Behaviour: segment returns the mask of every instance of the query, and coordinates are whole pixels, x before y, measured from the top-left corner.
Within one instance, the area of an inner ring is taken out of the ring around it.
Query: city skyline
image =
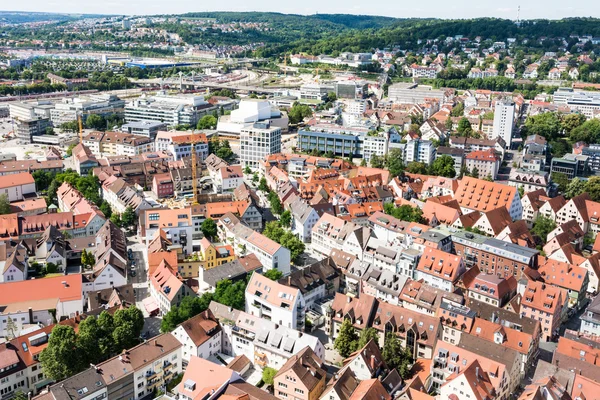
[[[558,19],[569,17],[588,17],[600,16],[600,3],[582,2],[582,5],[572,6],[556,0],[543,1],[536,0],[522,4],[512,2],[499,4],[495,2],[485,1],[474,4],[465,0],[460,0],[450,3],[436,0],[427,7],[406,7],[399,4],[389,4],[389,6],[374,8],[367,4],[354,0],[350,2],[343,2],[336,0],[324,3],[313,0],[306,1],[301,4],[289,5],[280,4],[277,8],[273,8],[271,3],[264,0],[255,1],[249,6],[246,2],[236,1],[230,2],[225,11],[220,4],[201,9],[183,0],[175,0],[167,3],[155,0],[140,1],[136,0],[125,3],[116,1],[90,4],[86,4],[73,0],[56,0],[48,2],[37,0],[30,0],[26,6],[20,4],[10,5],[2,11],[46,12],[96,14],[135,15],[180,14],[191,12],[220,11],[247,12],[251,11],[309,15],[317,13],[391,16],[398,18],[439,18],[450,19],[492,17],[511,19],[517,19],[517,8],[521,6],[520,19],[537,19],[541,18]]]

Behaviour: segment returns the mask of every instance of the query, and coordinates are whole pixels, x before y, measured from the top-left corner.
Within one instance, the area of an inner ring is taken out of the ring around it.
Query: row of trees
[[[384,206],[384,212],[389,215],[401,220],[411,222],[424,223],[425,221],[422,210],[418,207],[413,207],[409,205],[402,205],[397,207],[391,203],[386,203]]]
[[[227,162],[231,161],[235,156],[230,146],[229,141],[225,140],[219,140],[218,138],[214,138],[209,141],[209,154],[213,154]]]
[[[587,193],[593,201],[600,202],[600,177],[596,176],[593,176],[586,180],[575,178],[569,181],[568,177],[562,173],[552,173],[552,180],[559,185],[559,189],[563,194],[565,198],[569,199],[582,194]]]
[[[450,156],[444,155],[434,160],[429,167],[425,163],[419,162],[412,162],[408,163],[405,169],[406,172],[436,176],[441,176],[445,177],[452,178],[456,176],[456,171],[454,165],[454,159]]]
[[[247,280],[236,281],[235,283],[229,280],[223,280],[218,282],[214,293],[206,293],[201,296],[185,296],[179,306],[174,306],[163,318],[161,324],[161,332],[169,332],[175,329],[177,325],[199,314],[207,309],[213,300],[224,305],[232,307],[239,310],[244,310],[245,306],[245,292],[247,283],[250,279],[251,275],[247,275]]]
[[[300,255],[305,251],[305,244],[299,239],[289,230],[284,228],[280,222],[281,221],[271,221],[266,224],[263,234],[270,239],[278,243],[282,246],[290,250],[292,261],[296,261]]]
[[[379,348],[379,334],[377,330],[371,327],[362,330],[359,336],[349,319],[344,319],[337,338],[334,343],[334,347],[342,357],[346,358],[352,353],[365,347],[370,341],[374,341]],[[409,378],[411,374],[410,369],[413,362],[414,361],[410,349],[402,347],[400,340],[395,334],[390,332],[385,337],[383,349],[381,349],[383,358],[389,369],[396,369],[403,379]]]
[[[372,156],[370,161],[371,167],[376,168],[383,168],[388,170],[393,177],[400,176],[404,170],[404,166],[402,156],[402,151],[399,149],[392,149],[383,157],[375,155]]]
[[[104,361],[126,349],[133,347],[140,342],[140,337],[144,324],[144,318],[142,312],[137,307],[133,306],[126,309],[117,310],[113,315],[104,310],[98,317],[92,316],[88,317],[80,323],[77,332],[70,325],[56,325],[53,329],[48,342],[48,346],[42,351],[39,358],[45,374],[54,380],[59,381],[78,373],[89,367],[90,363],[95,364]]]

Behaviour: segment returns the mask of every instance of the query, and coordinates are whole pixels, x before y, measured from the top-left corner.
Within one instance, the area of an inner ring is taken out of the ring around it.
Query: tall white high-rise
[[[515,104],[513,100],[504,98],[496,101],[495,106],[493,131],[489,138],[494,139],[500,137],[505,141],[507,149],[510,149],[512,141],[515,112]]]

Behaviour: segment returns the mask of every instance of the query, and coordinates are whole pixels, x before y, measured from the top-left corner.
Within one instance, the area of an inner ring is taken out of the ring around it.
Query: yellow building
[[[199,255],[202,262],[202,269],[207,270],[232,261],[237,258],[235,254],[232,246],[228,245],[220,246],[216,246],[204,237],[200,242],[201,251]]]

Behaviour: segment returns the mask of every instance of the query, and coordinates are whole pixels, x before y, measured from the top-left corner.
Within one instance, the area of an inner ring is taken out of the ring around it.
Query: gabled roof
[[[286,363],[281,367],[275,376],[276,379],[286,373],[293,372],[297,376],[304,388],[305,388],[310,392],[322,381],[326,380],[326,370],[322,361],[309,346],[307,346],[288,359]]]
[[[212,337],[221,334],[221,327],[219,323],[212,313],[210,309],[208,309],[185,321],[180,325],[193,342],[196,347],[200,346]]]
[[[364,294],[361,295],[360,300],[357,298],[353,298],[340,293],[336,293],[334,300],[331,306],[334,314],[333,319],[341,323],[346,316],[350,316],[354,326],[363,329],[370,326],[370,318],[372,317],[376,304],[376,300],[374,297]]]
[[[462,272],[460,267],[464,265],[462,262],[462,257],[455,255],[436,249],[428,247],[424,251],[419,261],[417,268],[418,271],[432,275],[447,281],[454,282],[459,278],[459,274]]]
[[[382,384],[378,379],[370,379],[359,382],[360,383],[348,400],[390,400],[392,399]]]
[[[501,207],[487,211],[482,214],[481,219],[487,220],[493,232],[493,235],[496,236],[500,234],[506,227],[512,223],[512,219],[506,207]],[[479,225],[479,219],[477,223]]]
[[[456,199],[462,207],[484,212],[498,208],[503,207],[510,209],[514,198],[518,195],[515,187],[470,177],[463,177],[455,194]]]

